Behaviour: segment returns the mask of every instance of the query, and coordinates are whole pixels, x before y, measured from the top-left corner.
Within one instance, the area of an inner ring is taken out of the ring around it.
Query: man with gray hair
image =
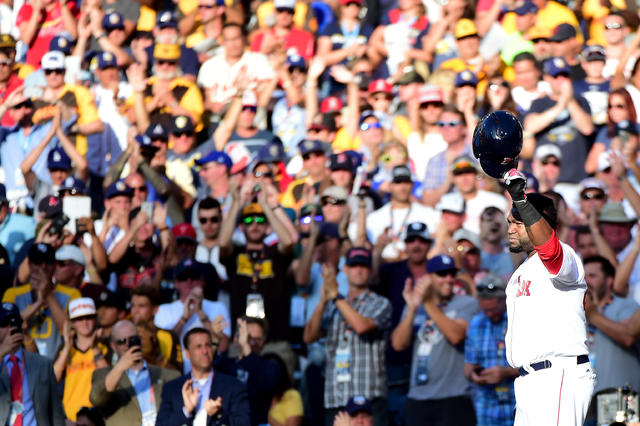
[[[92,383],[90,395],[90,402],[100,410],[106,425],[139,424],[143,425],[154,424],[160,404],[160,399],[163,384],[179,376],[178,371],[165,369],[148,364],[144,361],[141,349],[141,339],[134,324],[126,319],[116,323],[111,330],[110,346],[118,357],[118,362],[112,367],[107,367],[95,370],[92,376]],[[131,389],[136,394],[133,399]]]

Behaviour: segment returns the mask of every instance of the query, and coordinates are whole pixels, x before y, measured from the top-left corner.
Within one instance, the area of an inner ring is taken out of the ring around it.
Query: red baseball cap
[[[196,241],[196,232],[194,228],[191,224],[187,223],[182,223],[175,226],[171,229],[176,239],[183,238],[190,239]]]
[[[340,112],[343,107],[343,102],[337,96],[331,96],[326,98],[322,101],[320,106],[320,110],[322,114]]]
[[[369,84],[368,89],[369,94],[372,94],[382,92],[391,95],[392,93],[392,86],[384,79],[378,79],[373,81]]]

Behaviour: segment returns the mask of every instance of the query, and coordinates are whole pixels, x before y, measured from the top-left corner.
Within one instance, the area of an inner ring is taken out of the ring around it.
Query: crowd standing
[[[11,425],[353,425],[513,425],[515,379],[523,373],[509,366],[505,352],[507,282],[525,255],[509,251],[511,198],[503,183],[484,174],[471,150],[473,131],[482,116],[501,109],[516,114],[525,132],[519,167],[527,175],[527,190],[551,198],[558,213],[555,233],[581,257],[588,289],[584,301],[589,359],[598,379],[585,425],[597,425],[597,397],[625,386],[640,392],[640,194],[640,15],[635,1],[495,0],[138,0],[11,0],[0,3],[0,358],[0,423]]]

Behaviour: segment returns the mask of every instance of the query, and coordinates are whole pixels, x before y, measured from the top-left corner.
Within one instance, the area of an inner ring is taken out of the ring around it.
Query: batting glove
[[[527,178],[524,174],[514,168],[505,173],[503,177],[508,191],[511,197],[514,202],[523,201],[526,199],[525,194]]]

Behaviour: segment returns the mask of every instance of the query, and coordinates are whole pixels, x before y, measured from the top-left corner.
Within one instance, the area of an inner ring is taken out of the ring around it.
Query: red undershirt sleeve
[[[553,275],[557,275],[560,270],[563,263],[563,250],[559,239],[554,231],[550,238],[544,244],[534,247],[547,270]]]

